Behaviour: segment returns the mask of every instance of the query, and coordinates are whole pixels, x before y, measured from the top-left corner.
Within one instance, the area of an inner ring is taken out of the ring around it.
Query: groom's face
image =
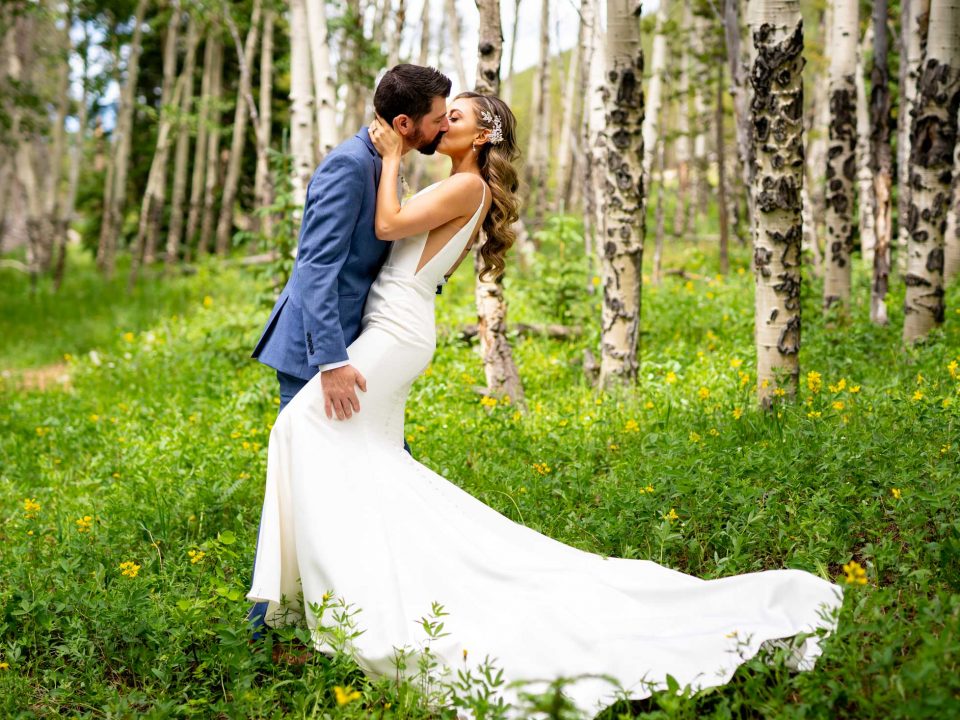
[[[449,128],[446,109],[446,99],[437,95],[433,100],[431,110],[414,125],[411,133],[407,138],[407,146],[418,150],[421,154],[430,155],[434,154],[444,134]]]

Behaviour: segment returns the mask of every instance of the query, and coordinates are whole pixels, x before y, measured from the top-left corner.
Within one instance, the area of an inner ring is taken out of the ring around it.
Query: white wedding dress
[[[842,602],[841,588],[808,572],[790,569],[764,571],[706,581],[644,560],[608,558],[570,547],[512,521],[413,459],[403,448],[404,405],[413,382],[429,364],[435,349],[434,289],[461,254],[480,219],[482,204],[470,221],[417,272],[427,235],[395,242],[365,304],[361,336],[347,348],[351,362],[367,380],[368,392],[358,392],[362,410],[345,422],[326,418],[319,374],[280,413],[270,435],[266,486],[254,575],[247,599],[268,602],[265,621],[271,626],[305,615],[318,651],[331,648],[312,611],[296,605],[299,591],[308,606],[329,591],[360,611],[353,620],[363,632],[351,642],[362,669],[370,675],[395,675],[395,648],[416,649],[427,638],[418,620],[429,614],[434,600],[445,606],[444,635],[430,645],[442,664],[455,670],[480,661],[488,654],[507,680],[535,680],[526,689],[539,690],[557,676],[612,675],[635,699],[651,695],[649,682],[664,688],[666,675],[695,688],[726,684],[738,666],[756,654],[764,641],[836,627],[836,610]],[[565,692],[582,710],[593,715],[616,698],[613,684],[597,677],[585,677],[566,686]],[[810,669],[822,649],[813,635],[792,654],[800,669]],[[332,625],[328,610],[321,622]],[[514,690],[502,694],[514,702]],[[288,604],[281,618],[281,598]]]

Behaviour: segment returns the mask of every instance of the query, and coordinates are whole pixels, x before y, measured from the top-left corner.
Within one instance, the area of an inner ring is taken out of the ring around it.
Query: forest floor
[[[623,557],[646,558],[706,579],[782,567],[801,568],[847,586],[838,632],[826,640],[814,671],[795,674],[754,657],[725,686],[697,694],[663,691],[644,701],[617,705],[603,717],[694,718],[942,718],[960,715],[960,286],[947,293],[947,322],[925,344],[905,349],[900,342],[903,288],[894,282],[888,328],[868,323],[868,277],[858,262],[850,315],[820,312],[820,283],[804,278],[800,397],[765,412],[756,408],[752,277],[747,249],[734,246],[731,273],[719,276],[714,246],[670,244],[664,264],[688,272],[644,289],[640,378],[635,390],[602,397],[583,377],[583,349],[598,347],[599,301],[575,226],[554,220],[530,266],[512,271],[505,282],[511,322],[581,325],[584,333],[564,339],[514,337],[514,351],[526,391],[527,412],[476,393],[484,375],[474,342],[462,339],[461,327],[475,321],[471,273],[461,269],[439,297],[438,351],[409,398],[406,432],[416,458],[510,518],[583,550]],[[100,282],[90,263],[76,256],[59,296],[42,283],[33,296],[22,273],[0,269],[0,654],[0,717],[208,717],[453,718],[455,710],[435,707],[443,697],[479,712],[484,682],[476,674],[459,690],[424,678],[399,684],[365,679],[347,655],[315,656],[304,665],[274,664],[269,649],[251,650],[244,619],[263,490],[267,436],[276,411],[276,381],[270,370],[248,358],[270,308],[268,287],[252,270],[210,262],[188,277],[147,279],[131,297],[125,294],[122,269],[114,283]],[[865,568],[864,583],[846,583],[851,559]],[[288,628],[281,638],[306,637],[303,628]]]

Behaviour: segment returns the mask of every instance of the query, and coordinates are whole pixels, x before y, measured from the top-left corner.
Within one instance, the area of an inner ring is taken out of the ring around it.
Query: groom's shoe
[[[267,608],[268,602],[258,602],[253,605],[246,618],[252,631],[251,643],[255,643],[261,640],[271,628],[264,623],[264,618]]]

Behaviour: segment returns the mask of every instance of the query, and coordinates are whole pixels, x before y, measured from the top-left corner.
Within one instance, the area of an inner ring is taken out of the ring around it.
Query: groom
[[[329,152],[314,173],[308,187],[300,229],[296,265],[270,315],[252,356],[277,371],[281,410],[319,372],[327,417],[345,421],[361,410],[355,388],[366,391],[366,380],[349,362],[347,347],[358,337],[366,295],[385,260],[390,244],[375,237],[374,224],[377,188],[383,163],[365,128]],[[451,89],[451,80],[432,68],[402,63],[387,71],[376,88],[373,103],[378,114],[399,129],[408,146],[428,155],[433,154],[447,128],[446,101]],[[254,603],[248,616],[256,639],[260,638],[267,602]]]

